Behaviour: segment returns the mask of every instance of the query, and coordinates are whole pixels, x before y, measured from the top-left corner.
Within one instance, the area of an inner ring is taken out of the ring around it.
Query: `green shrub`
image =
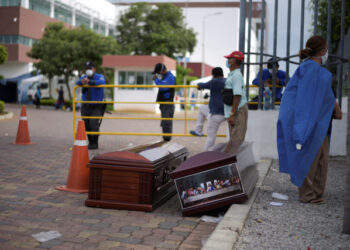
[[[4,113],[5,106],[5,102],[1,101],[0,102],[0,114]]]
[[[55,106],[56,104],[56,100],[54,99],[41,99],[40,102],[41,105],[46,106]]]
[[[106,111],[114,111],[114,109],[113,104],[107,104]]]

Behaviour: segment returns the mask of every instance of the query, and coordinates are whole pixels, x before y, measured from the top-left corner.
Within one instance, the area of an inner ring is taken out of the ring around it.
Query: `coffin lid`
[[[157,163],[163,160],[177,152],[185,150],[184,146],[174,143],[169,143],[157,142],[157,143],[138,146],[132,148],[128,148],[121,151],[111,152],[98,155],[94,156],[90,163],[95,163],[99,164],[101,163],[113,165],[135,165],[145,167],[152,167]]]
[[[203,152],[193,156],[184,162],[169,175],[174,179],[193,174],[214,168],[228,164],[236,162],[236,156],[222,152],[212,151],[206,151],[208,152]]]

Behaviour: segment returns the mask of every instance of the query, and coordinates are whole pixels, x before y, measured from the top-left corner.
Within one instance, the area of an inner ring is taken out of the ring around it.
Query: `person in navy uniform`
[[[282,70],[279,70],[279,66],[278,62],[273,62],[273,58],[270,58],[267,65],[267,69],[263,69],[262,74],[262,86],[263,86],[260,94],[261,96],[261,100],[263,100],[264,92],[264,84],[272,84],[273,69],[274,65],[276,69],[276,85],[277,85],[282,86],[282,87],[278,87],[276,86],[275,95],[275,101],[280,102],[282,98],[282,90],[284,85],[285,87],[286,85],[286,72]],[[252,83],[257,86],[259,86],[260,73],[259,71],[256,77],[253,81]],[[257,109],[258,104],[250,104],[249,107],[251,109]],[[251,100],[257,102],[258,100],[258,96],[257,96]],[[271,87],[270,90],[272,91]]]
[[[176,79],[174,75],[169,71],[167,69],[165,65],[161,63],[155,65],[154,70],[152,74],[154,74],[153,79],[156,85],[176,85]],[[159,88],[156,102],[173,102],[175,92],[175,88]],[[175,109],[174,104],[160,104],[161,118],[173,118]],[[163,133],[172,133],[173,121],[171,120],[162,120],[160,125],[162,128]],[[163,141],[171,141],[171,136],[163,136]]]
[[[92,62],[88,61],[85,65],[86,74],[81,77],[76,83],[77,85],[86,86],[92,86],[105,85],[105,79],[104,75],[96,73],[96,67]],[[81,116],[103,116],[106,104],[96,103],[83,103],[81,109]],[[103,101],[104,97],[104,88],[82,88],[82,101]],[[100,119],[83,119],[85,124],[86,131],[91,131],[98,132],[100,125]],[[88,149],[98,149],[98,135],[88,135],[88,140],[89,142]]]

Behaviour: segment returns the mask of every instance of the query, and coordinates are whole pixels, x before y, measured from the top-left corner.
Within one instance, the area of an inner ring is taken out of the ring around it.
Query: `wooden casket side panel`
[[[138,202],[139,186],[139,174],[134,172],[119,171],[103,169],[101,175],[101,200],[118,200],[124,202]]]

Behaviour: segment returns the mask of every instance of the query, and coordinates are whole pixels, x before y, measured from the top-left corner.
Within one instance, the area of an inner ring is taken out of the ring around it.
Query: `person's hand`
[[[271,84],[272,80],[271,78],[270,78],[266,80],[265,83]]]
[[[235,124],[235,117],[236,116],[232,115],[228,118],[228,123],[232,126],[236,125]]]
[[[333,118],[339,120],[343,119],[342,118],[342,112],[340,107],[338,103],[336,101],[335,104],[333,114]]]
[[[156,74],[154,74],[152,78],[153,82],[157,77]]]

